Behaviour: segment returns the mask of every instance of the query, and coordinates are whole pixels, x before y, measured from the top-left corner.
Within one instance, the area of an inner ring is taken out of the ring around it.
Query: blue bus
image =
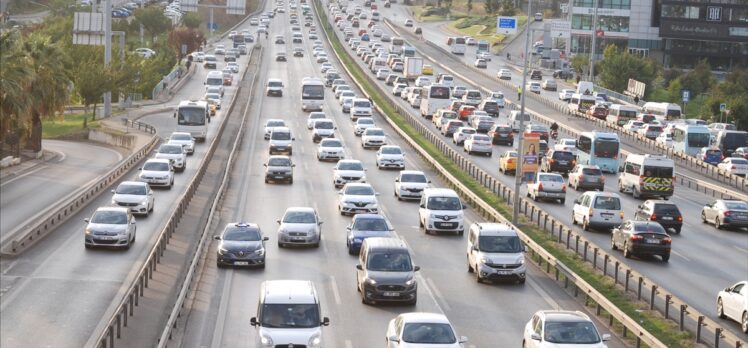
[[[684,152],[691,156],[697,156],[703,147],[708,147],[710,144],[710,133],[708,127],[701,125],[679,124],[674,127],[672,131],[673,150]]]
[[[620,141],[617,133],[595,132],[583,132],[579,137],[577,141],[577,163],[584,164],[597,165],[602,171],[615,174],[618,173],[619,168],[620,148]]]

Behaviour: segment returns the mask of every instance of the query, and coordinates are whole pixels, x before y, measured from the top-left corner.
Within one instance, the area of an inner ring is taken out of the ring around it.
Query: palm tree
[[[20,48],[20,34],[15,30],[11,30],[0,34],[0,138],[3,138],[3,145],[6,136],[11,135],[17,139],[18,117],[22,115],[27,108],[30,101],[25,89],[29,82],[30,68],[24,64],[25,58],[25,54]]]
[[[67,56],[57,44],[50,42],[50,38],[32,34],[23,44],[23,50],[26,54],[26,64],[31,70],[30,80],[27,86],[26,91],[31,101],[26,116],[30,131],[27,146],[34,151],[41,151],[42,118],[54,116],[55,112],[61,112],[69,100],[71,92],[70,65]]]

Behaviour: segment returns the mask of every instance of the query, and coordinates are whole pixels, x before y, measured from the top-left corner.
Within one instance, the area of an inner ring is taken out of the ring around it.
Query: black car
[[[513,140],[514,135],[512,131],[511,126],[507,125],[494,125],[487,134],[492,140],[492,145],[497,145],[501,144],[509,146],[513,145]]]
[[[293,52],[293,56],[296,57],[304,57],[304,52],[302,48],[294,48]]]
[[[659,223],[651,221],[636,221],[628,220],[618,227],[613,229],[611,239],[611,243],[612,249],[616,250],[621,249],[625,258],[629,258],[633,255],[659,255],[663,262],[668,262],[670,256],[672,240],[665,230]]]
[[[641,221],[655,221],[668,231],[678,234],[680,233],[683,223],[683,217],[676,204],[662,200],[646,200],[645,202],[638,206],[634,214],[634,219]]]
[[[561,79],[570,79],[573,77],[573,73],[571,71],[567,70],[555,70],[552,75],[554,78]]]
[[[479,110],[481,110],[493,117],[497,117],[499,116],[500,108],[497,102],[492,100],[484,100],[479,106]]]
[[[534,69],[531,71],[530,78],[532,80],[542,80],[542,71],[538,69]]]
[[[287,60],[287,58],[285,52],[277,52],[276,55],[276,61],[281,61],[286,62]]]
[[[219,268],[226,266],[253,266],[265,268],[265,249],[264,244],[269,238],[264,236],[257,224],[240,222],[236,223],[228,223],[221,234],[213,237],[220,242],[217,248],[217,258],[216,263]]]
[[[562,150],[552,150],[547,153],[547,155],[541,159],[541,170],[544,172],[558,172],[566,176],[572,168],[576,165],[575,155],[570,151]]]

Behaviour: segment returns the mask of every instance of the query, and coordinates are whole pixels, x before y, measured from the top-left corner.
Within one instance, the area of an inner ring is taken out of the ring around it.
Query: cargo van
[[[419,207],[419,223],[420,227],[424,228],[426,234],[433,232],[454,232],[459,235],[464,234],[464,215],[463,211],[466,207],[462,202],[456,192],[450,189],[438,188],[430,188],[423,191]]]
[[[618,186],[619,192],[631,192],[634,198],[639,198],[647,196],[656,197],[662,197],[662,199],[667,199],[674,194],[675,178],[674,170],[675,164],[673,160],[661,155],[641,154],[629,154],[627,157],[623,166],[619,171]]]
[[[218,87],[222,97],[224,93],[223,80],[223,71],[209,71],[206,77],[204,84],[207,88],[212,86],[214,87]]]
[[[526,270],[524,253],[525,249],[516,231],[509,224],[497,223],[475,223],[470,226],[467,245],[467,255],[468,271],[474,273],[478,282],[498,280],[512,280],[524,285],[526,278]]]
[[[583,230],[587,231],[598,228],[608,230],[618,226],[623,222],[624,214],[620,196],[616,193],[610,192],[588,191],[581,195],[575,200],[572,215],[572,224],[582,224]]]
[[[744,147],[748,146],[748,132],[744,131],[730,130],[722,130],[717,133],[715,141],[716,146],[720,149],[725,157],[731,157],[733,152],[740,147]]]
[[[256,342],[254,346],[259,347],[266,347],[269,341],[274,348],[282,346],[317,347],[324,346],[322,339],[322,327],[330,324],[329,318],[321,316],[321,307],[318,295],[314,285],[311,281],[299,280],[268,280],[261,284],[260,296],[257,307],[257,316],[250,319],[250,324],[257,329]]]

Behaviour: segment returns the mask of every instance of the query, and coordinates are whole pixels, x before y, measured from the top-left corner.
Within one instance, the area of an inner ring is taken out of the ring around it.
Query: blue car
[[[368,34],[363,34],[360,39],[362,41],[370,41],[370,38]]]
[[[112,17],[115,18],[123,18],[128,16],[129,15],[125,12],[118,10],[113,10],[112,13]]]
[[[347,246],[349,254],[354,255],[359,253],[363,242],[366,238],[375,237],[395,237],[394,233],[394,229],[388,220],[383,215],[375,214],[356,214],[351,223],[347,228]]]

